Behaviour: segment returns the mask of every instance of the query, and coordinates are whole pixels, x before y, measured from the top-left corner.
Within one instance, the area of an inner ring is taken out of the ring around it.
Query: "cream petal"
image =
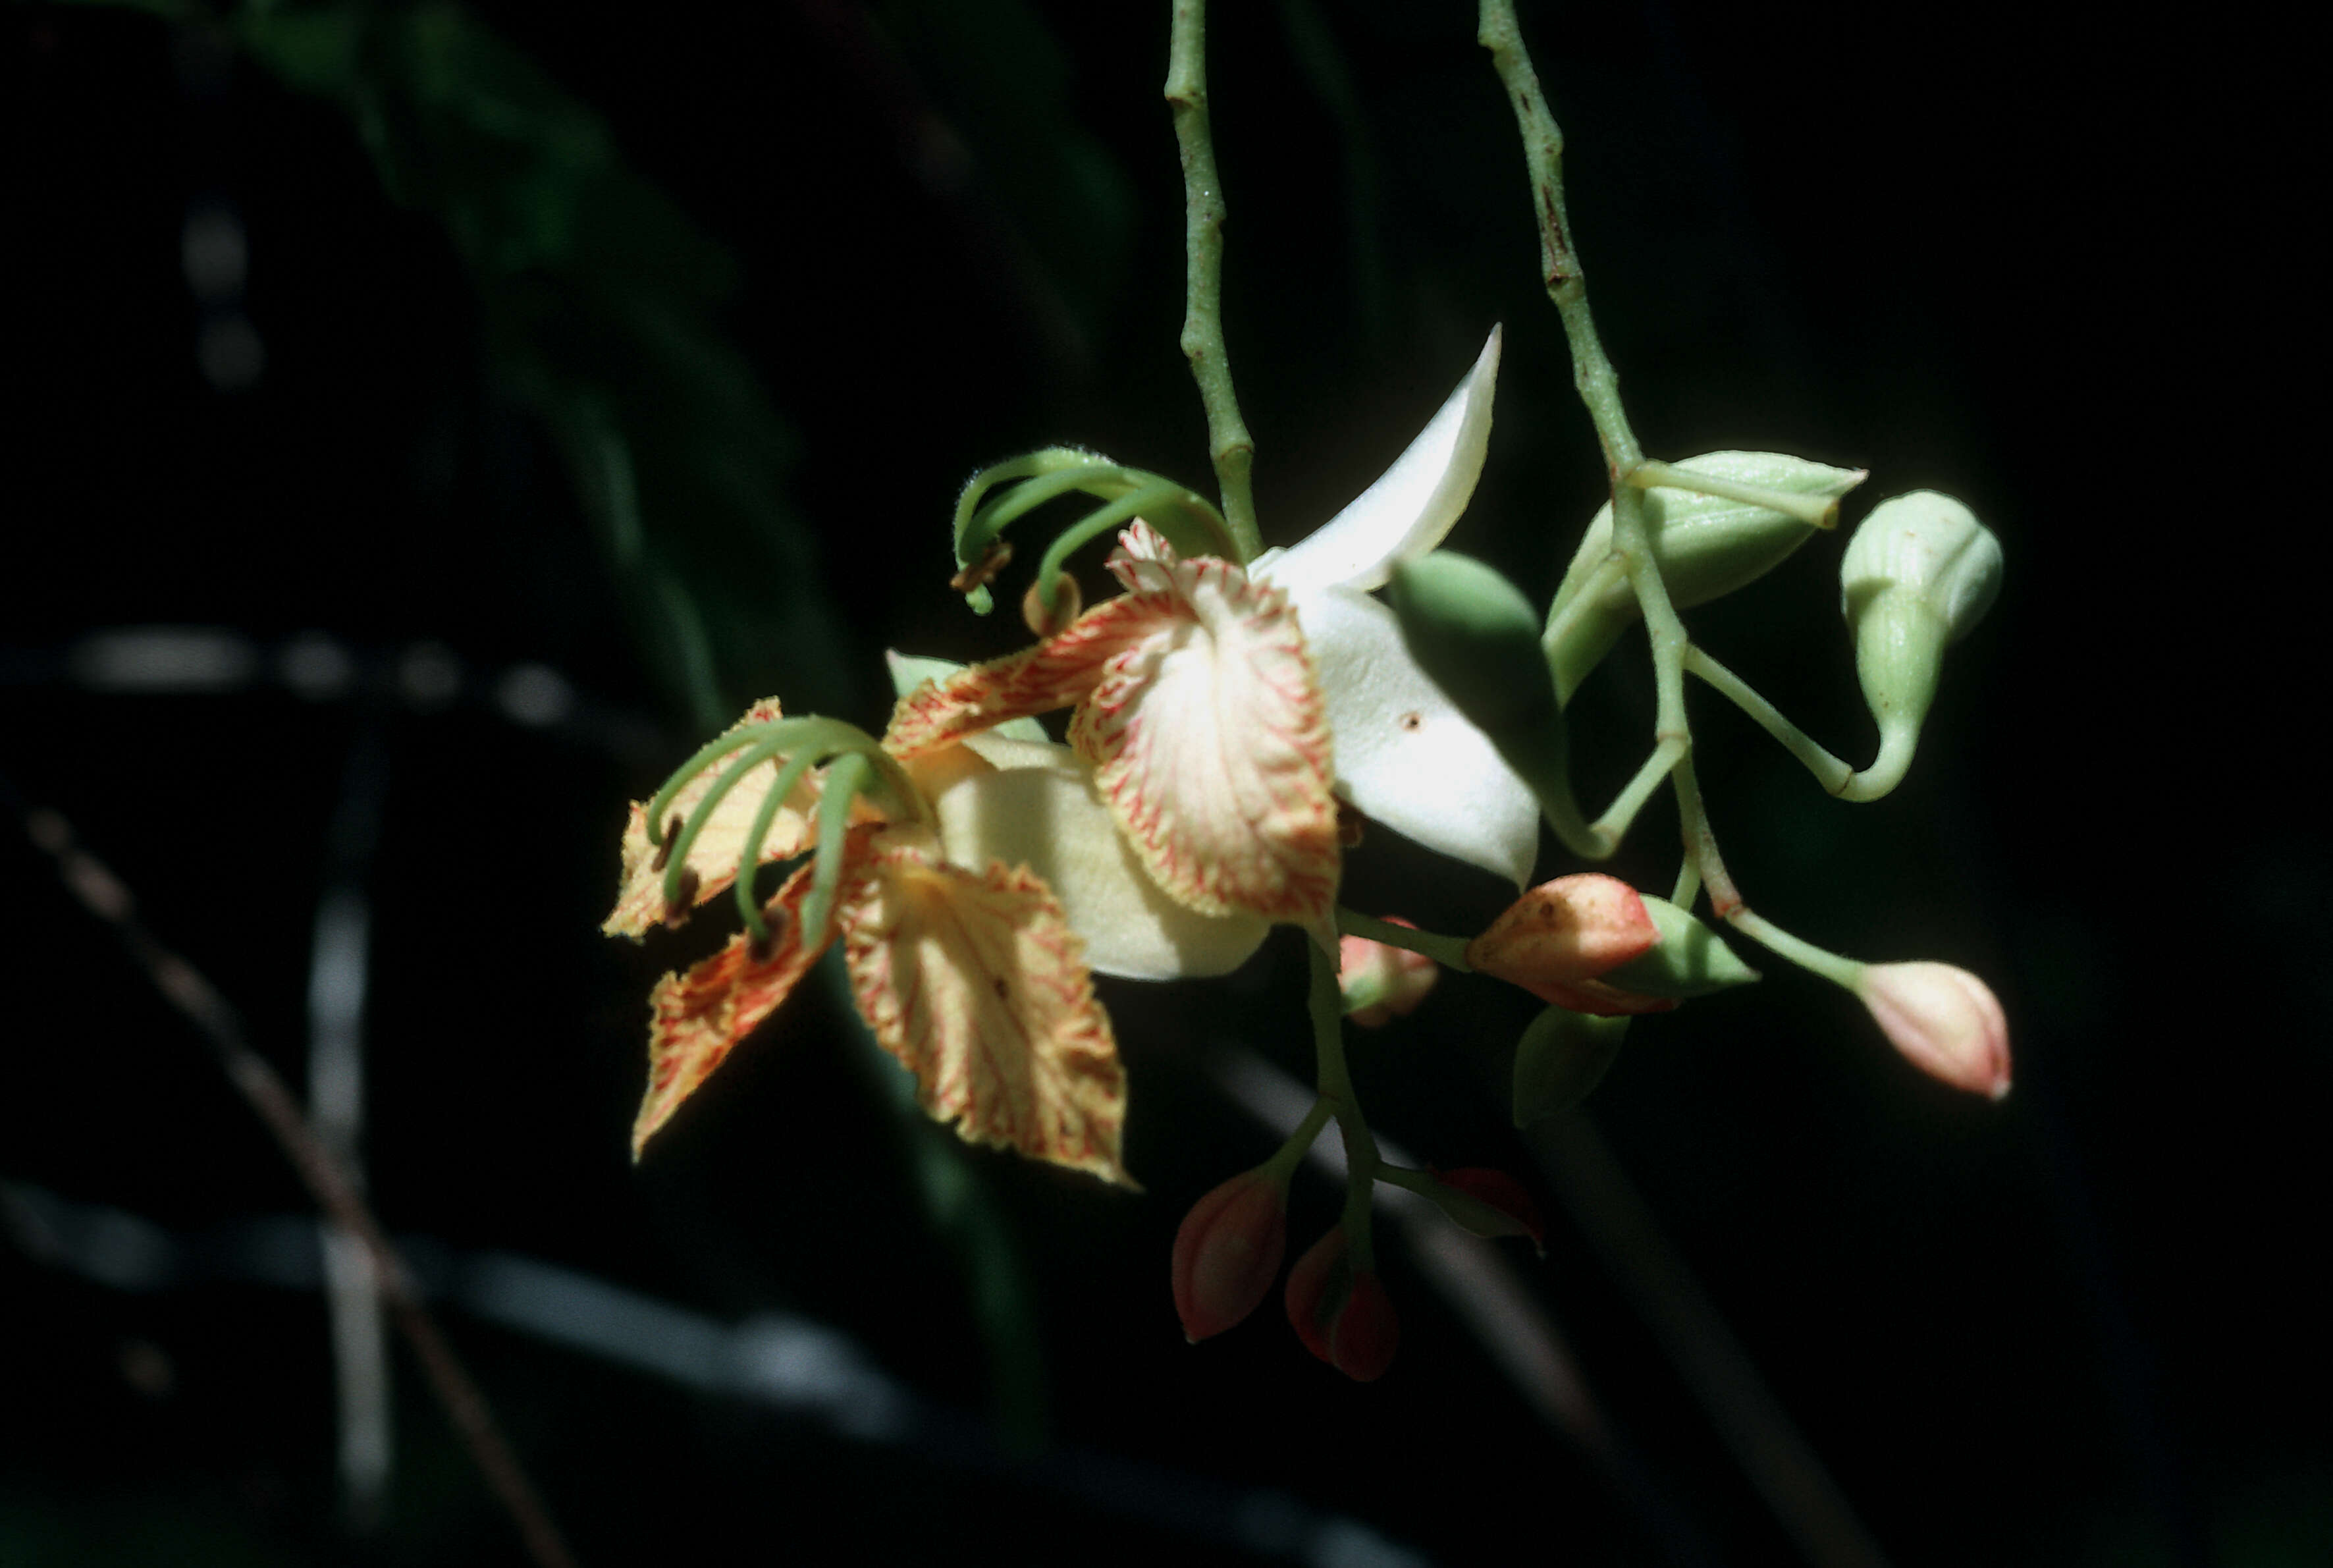
[[[1005,742],[1014,752],[989,755],[1003,771],[966,777],[935,801],[948,860],[974,872],[992,865],[1028,868],[1051,889],[1084,946],[1089,966],[1104,974],[1151,980],[1225,974],[1240,967],[1260,946],[1270,927],[1251,913],[1204,916],[1166,896],[1136,859],[1083,765],[1065,747],[1026,747]]]
[[[760,763],[724,794],[691,846],[686,863],[690,903],[701,904],[725,891],[734,880],[750,826],[778,777],[785,759],[782,755]],[[666,861],[658,845],[650,843],[645,803],[633,803],[621,844],[621,875],[618,904],[600,928],[605,935],[638,938],[673,914],[665,902]],[[757,863],[767,864],[796,856],[811,847],[819,791],[814,778],[803,778],[775,812],[763,839]],[[667,808],[666,828],[692,813],[717,779],[737,761],[742,751],[715,760],[678,791]],[[731,730],[782,717],[776,698],[757,703]]]
[[[1464,511],[1480,476],[1487,445],[1503,330],[1494,327],[1474,368],[1410,446],[1370,487],[1327,523],[1291,548],[1268,553],[1252,564],[1251,574],[1301,592],[1334,584],[1366,591],[1384,585],[1397,562],[1415,558],[1437,546]]]
[[[879,1044],[916,1077],[919,1102],[935,1119],[952,1123],[967,1141],[1002,1147],[1132,1188],[1119,1154],[1127,1088],[1109,1019],[1097,1003],[1078,939],[1046,886],[1027,870],[994,865],[971,872],[886,833],[860,874],[846,887],[840,909],[847,967],[861,1014]]]
[[[1540,813],[1536,797],[1483,734],[1464,717],[1411,657],[1393,611],[1373,597],[1349,589],[1329,588],[1295,597],[1297,611],[1319,675],[1334,744],[1338,793],[1370,818],[1431,849],[1505,878],[1520,890],[1528,883],[1538,853]]]
[[[1330,919],[1339,867],[1330,746],[1321,699],[1301,630],[1282,592],[1252,583],[1239,568],[1217,558],[1140,563],[1143,574],[1164,574],[1169,586],[1112,602],[1160,607],[1148,634],[1112,658],[1071,720],[1070,742],[1088,762],[1142,864],[1170,895],[1205,914],[1241,910],[1306,926],[1335,947]]]

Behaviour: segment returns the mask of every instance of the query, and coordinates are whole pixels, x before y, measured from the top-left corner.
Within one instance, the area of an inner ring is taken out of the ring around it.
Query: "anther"
[[[696,899],[700,881],[699,874],[692,868],[684,867],[678,877],[674,898],[667,907],[662,922],[668,927],[676,928],[685,921]]]
[[[1054,603],[1049,611],[1042,596],[1043,578],[1033,581],[1023,599],[1022,607],[1024,621],[1033,635],[1042,638],[1052,637],[1077,619],[1082,609],[1081,592],[1075,578],[1065,572],[1055,577]]]
[[[949,588],[958,593],[968,593],[991,582],[1012,560],[1013,547],[1009,541],[999,538],[991,542],[978,560],[965,566],[950,579]]]
[[[649,869],[653,871],[661,871],[668,862],[675,842],[682,829],[683,819],[680,813],[675,812],[667,826]]]

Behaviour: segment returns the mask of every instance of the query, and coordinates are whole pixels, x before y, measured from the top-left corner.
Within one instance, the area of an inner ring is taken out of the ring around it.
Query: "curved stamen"
[[[683,909],[688,900],[683,890],[684,880],[696,875],[686,862],[696,839],[723,799],[750,770],[781,755],[788,737],[773,736],[761,739],[747,749],[742,758],[723,771],[713,782],[673,841],[671,856],[664,872],[663,891],[667,909]]]
[[[1038,591],[1048,613],[1053,611],[1061,566],[1070,553],[1098,535],[1109,532],[1170,498],[1179,487],[1163,482],[1134,492],[1098,510],[1063,532],[1048,549],[1038,568]]]
[[[756,944],[766,943],[770,934],[754,890],[763,845],[779,808],[791,794],[807,772],[829,755],[826,748],[802,751],[787,762],[762,802],[743,843],[734,886],[736,900],[745,924]]]
[[[853,751],[837,759],[828,770],[820,802],[818,846],[811,890],[803,904],[802,940],[806,944],[818,942],[827,928],[844,867],[844,850],[851,800],[864,786],[872,768],[867,753]]]
[[[959,566],[980,561],[1006,525],[1047,502],[1078,490],[1111,503],[1138,492],[1158,491],[1146,505],[1154,525],[1185,553],[1238,559],[1229,527],[1215,506],[1202,495],[1155,474],[1114,465],[1092,453],[1056,447],[996,465],[976,476],[959,497],[955,519],[955,547]],[[980,614],[993,610],[993,598],[984,582],[967,589],[966,601]],[[1003,495],[991,494],[1006,483],[1014,486]]]

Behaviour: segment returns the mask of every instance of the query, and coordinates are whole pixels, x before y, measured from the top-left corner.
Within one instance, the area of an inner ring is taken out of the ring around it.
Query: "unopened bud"
[[[2005,1014],[1996,996],[1981,979],[1963,968],[1936,962],[1909,962],[1866,966],[1854,989],[1897,1050],[1915,1065],[1945,1083],[1997,1100],[2005,1097],[2011,1088],[2011,1063]]]
[[[1640,895],[1645,909],[1659,932],[1659,941],[1649,950],[1602,975],[1603,983],[1627,991],[1675,999],[1691,998],[1760,979],[1760,975],[1741,960],[1706,924],[1670,901],[1650,895]]]
[[[1444,549],[1396,566],[1385,598],[1399,620],[1405,645],[1416,663],[1497,749],[1509,766],[1543,799],[1568,792],[1561,713],[1540,645],[1540,620],[1522,590],[1485,563]]]
[[[2003,559],[1999,541],[1962,503],[1942,494],[1922,491],[1891,498],[1877,506],[1857,530],[1841,558],[1842,611],[1855,642],[1859,682],[1880,734],[1880,755],[1867,773],[1893,781],[1903,776],[1937,687],[1944,649],[1975,626],[1998,594]]]
[[[1340,938],[1339,979],[1346,1014],[1360,1027],[1378,1027],[1415,1010],[1437,982],[1441,967],[1426,955],[1362,937],[1348,935]],[[1413,928],[1412,922],[1388,916],[1387,923]]]
[[[1779,564],[1817,531],[1817,523],[1751,502],[1657,486],[1645,490],[1643,501],[1651,546],[1673,604],[1680,610],[1717,599],[1745,586]],[[1569,628],[1560,644],[1545,649],[1560,699],[1565,701],[1639,615],[1637,599],[1624,579],[1609,581],[1591,603],[1571,607],[1612,551],[1612,509],[1608,501],[1594,516],[1555,597],[1547,625],[1564,620]],[[1814,497],[1836,498],[1848,493],[1865,477],[1863,471],[1841,469],[1782,454],[1723,451],[1685,459],[1670,467],[1740,484]]]
[[[1055,636],[1077,619],[1082,609],[1081,592],[1075,578],[1064,571],[1053,577],[1054,593],[1051,608],[1046,604],[1043,592],[1046,579],[1042,576],[1032,582],[1022,603],[1022,617],[1031,632],[1041,639]]]
[[[1677,1005],[1674,998],[1636,994],[1601,981],[1600,977],[1653,948],[1661,937],[1641,895],[1617,879],[1599,873],[1579,873],[1551,880],[1522,896],[1467,947],[1466,960],[1472,968],[1516,984],[1550,1003],[1580,1012],[1612,1015],[1669,1010]]]
[[[1175,1305],[1187,1339],[1196,1343],[1242,1322],[1270,1292],[1285,1253],[1286,1182],[1260,1169],[1236,1176],[1206,1194],[1191,1208],[1178,1229],[1172,1254],[1172,1285]]]
[[[1544,1256],[1545,1227],[1533,1200],[1519,1179],[1490,1167],[1433,1171],[1437,1187],[1425,1193],[1450,1219],[1472,1234],[1482,1237],[1528,1236]]]
[[[1304,1345],[1317,1357],[1359,1382],[1375,1381],[1387,1371],[1398,1345],[1398,1320],[1388,1295],[1375,1273],[1352,1268],[1346,1233],[1340,1225],[1324,1235],[1291,1269],[1284,1298],[1291,1323]]]
[[[1618,1058],[1627,1029],[1628,1016],[1596,1016],[1553,1005],[1531,1021],[1518,1043],[1513,1070],[1512,1118],[1518,1129],[1578,1105],[1592,1092]]]

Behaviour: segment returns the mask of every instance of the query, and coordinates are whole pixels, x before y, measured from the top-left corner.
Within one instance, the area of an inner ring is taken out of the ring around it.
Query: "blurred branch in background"
[[[71,825],[59,813],[26,803],[7,775],[0,773],[0,807],[16,818],[27,839],[51,858],[66,890],[89,914],[110,927],[150,983],[210,1046],[227,1079],[259,1117],[333,1226],[362,1245],[375,1281],[427,1374],[430,1385],[540,1568],[571,1568],[573,1559],[477,1387],[429,1315],[409,1272],[365,1203],[351,1171],[319,1135],[274,1069],[247,1042],[237,1012],[190,963],[151,936],[139,917],[134,894],[79,842]]]
[[[420,1294],[458,1306],[476,1318],[591,1356],[791,1419],[811,1420],[855,1443],[914,1450],[952,1467],[994,1473],[1075,1500],[1101,1513],[1166,1529],[1193,1545],[1229,1548],[1317,1568],[1424,1568],[1429,1559],[1350,1516],[1314,1507],[1281,1490],[1241,1487],[1195,1474],[1073,1447],[1037,1455],[978,1417],[928,1401],[876,1365],[846,1333],[790,1314],[763,1313],[733,1325],[540,1259],[497,1252],[462,1253],[425,1236],[398,1240]],[[304,1292],[331,1287],[313,1224],[290,1217],[245,1218],[189,1235],[118,1208],[73,1201],[36,1187],[0,1179],[0,1230],[40,1265],[78,1274],[114,1290],[137,1294],[242,1282]]]

